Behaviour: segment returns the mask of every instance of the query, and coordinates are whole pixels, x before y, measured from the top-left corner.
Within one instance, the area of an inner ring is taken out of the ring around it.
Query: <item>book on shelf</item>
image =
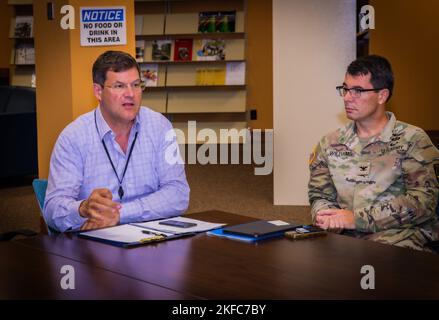
[[[228,85],[244,85],[245,83],[245,62],[228,62],[226,65],[226,75],[225,84]]]
[[[225,41],[222,39],[201,39],[196,41],[196,60],[201,61],[214,61],[225,60]]]
[[[171,54],[172,40],[154,40],[152,44],[152,60],[157,61],[157,60],[164,61],[169,61],[171,58]]]
[[[198,28],[198,32],[204,33],[227,32],[235,32],[236,11],[209,11],[205,12],[199,12]]]
[[[146,83],[144,84],[148,87],[156,87],[158,84],[158,64],[141,64],[140,67],[141,75],[141,79]]]
[[[138,62],[142,62],[144,61],[145,45],[145,41],[143,40],[139,40],[137,41],[136,42],[136,61]]]
[[[177,39],[175,40],[174,53],[174,61],[190,61],[192,60],[192,56],[193,40],[191,39]]]
[[[17,65],[30,65],[35,64],[35,50],[33,44],[27,43],[18,43],[15,48],[15,52],[14,63]]]
[[[196,71],[196,85],[203,86],[225,85],[226,72],[225,68],[197,68]]]
[[[33,17],[31,16],[16,16],[15,18],[15,22],[13,28],[13,32],[12,37],[19,38],[32,38],[33,36]]]

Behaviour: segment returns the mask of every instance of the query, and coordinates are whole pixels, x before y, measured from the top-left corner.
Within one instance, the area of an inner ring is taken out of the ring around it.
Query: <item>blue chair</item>
[[[44,204],[46,191],[48,183],[48,181],[44,179],[34,179],[32,183],[33,188],[37,199],[40,210],[41,216],[45,222],[45,225],[47,229],[47,233],[50,235],[57,233],[56,231],[49,227],[47,223],[44,218],[43,211]]]
[[[47,188],[48,182],[47,180],[39,179],[34,179],[32,183],[33,188],[39,205],[41,212],[43,212],[43,208],[44,204],[46,190]]]

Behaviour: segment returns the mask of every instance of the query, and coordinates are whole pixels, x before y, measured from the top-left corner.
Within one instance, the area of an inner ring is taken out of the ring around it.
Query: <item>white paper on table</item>
[[[129,224],[123,224],[125,225],[120,225],[113,227],[84,232],[85,235],[97,238],[113,241],[119,242],[128,243],[138,242],[143,239],[147,239],[156,236],[155,234],[143,234],[143,229]]]

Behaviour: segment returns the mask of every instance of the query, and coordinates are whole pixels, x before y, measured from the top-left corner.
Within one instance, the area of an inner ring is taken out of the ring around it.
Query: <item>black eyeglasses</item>
[[[369,92],[374,91],[376,92],[386,88],[375,88],[371,89],[355,88],[347,88],[344,86],[337,86],[336,89],[341,97],[345,97],[348,92],[350,92],[351,96],[354,98],[358,98],[361,96],[362,92]]]

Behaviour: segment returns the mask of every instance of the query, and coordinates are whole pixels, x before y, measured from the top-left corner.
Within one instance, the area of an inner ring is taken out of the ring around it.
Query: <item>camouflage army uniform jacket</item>
[[[336,208],[351,210],[355,217],[356,231],[374,233],[389,229],[422,228],[428,229],[437,219],[435,211],[439,190],[438,184],[433,165],[439,163],[439,152],[423,130],[414,126],[398,121],[392,113],[386,112],[389,120],[382,132],[365,143],[361,144],[353,122],[327,135],[319,142],[310,158],[309,200],[312,207],[313,222],[317,212],[323,209]]]

